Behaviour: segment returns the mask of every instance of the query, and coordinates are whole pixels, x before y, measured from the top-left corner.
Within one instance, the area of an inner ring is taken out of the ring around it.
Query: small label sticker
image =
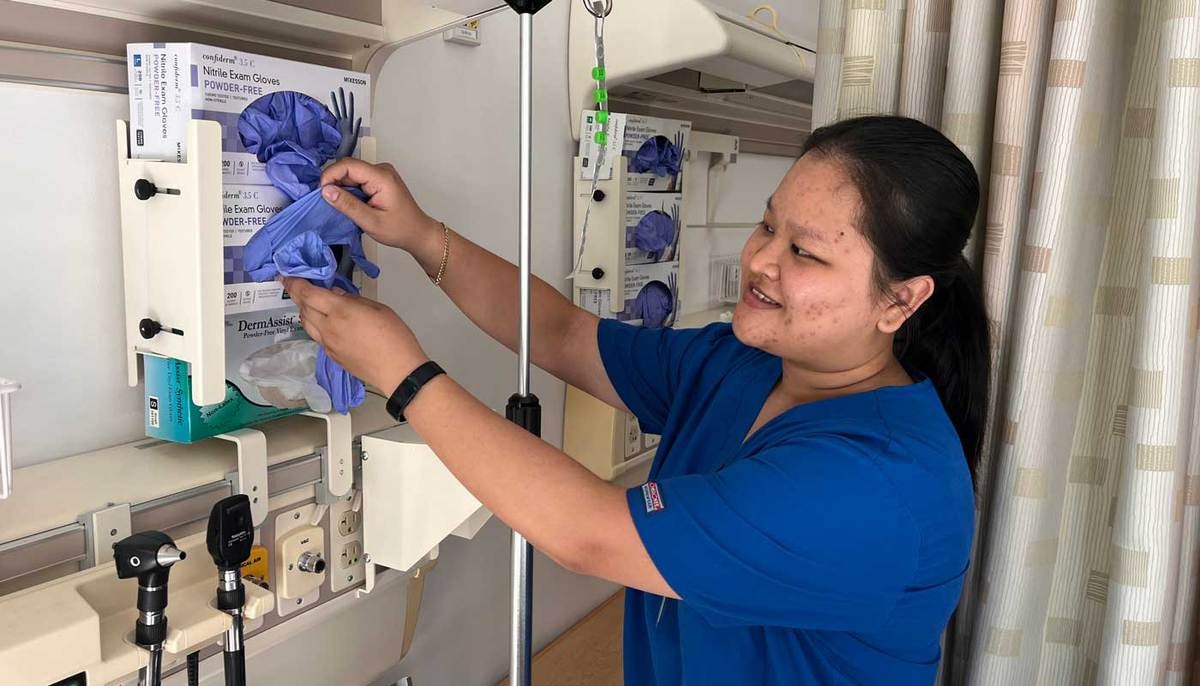
[[[154,428],[159,428],[160,424],[159,413],[159,400],[157,397],[151,396],[148,403],[149,413],[149,425]]]
[[[648,482],[642,486],[642,491],[645,503],[646,511],[649,514],[655,513],[664,510],[665,506],[658,485],[654,482]]]

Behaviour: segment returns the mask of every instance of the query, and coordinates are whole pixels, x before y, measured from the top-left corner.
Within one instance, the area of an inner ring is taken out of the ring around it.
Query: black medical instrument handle
[[[507,4],[519,14],[535,14],[548,4],[552,0],[506,0]]]
[[[165,640],[167,633],[167,617],[163,615],[158,623],[151,625],[143,623],[140,612],[139,617],[136,621],[134,635],[135,643],[140,646],[146,648],[151,648],[155,646],[160,646]]]
[[[159,645],[150,651],[148,663],[143,672],[142,686],[161,686],[162,645]]]
[[[224,668],[225,682],[226,686],[246,686],[246,678],[245,655],[244,650],[224,651]]]
[[[245,686],[245,664],[243,623],[242,614],[245,601],[245,587],[240,572],[240,567],[252,554],[254,531],[249,498],[244,495],[234,495],[218,501],[212,508],[208,524],[206,542],[208,551],[220,573],[220,578],[217,589],[217,607],[231,616],[232,624],[227,632],[223,654],[225,686]]]
[[[225,682],[226,686],[246,686],[244,651],[224,652],[224,664]]]
[[[188,654],[186,663],[187,665],[187,682],[188,686],[199,686],[199,650]]]

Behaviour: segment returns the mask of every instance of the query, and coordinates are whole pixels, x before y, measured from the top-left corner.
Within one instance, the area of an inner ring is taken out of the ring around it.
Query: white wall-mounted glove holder
[[[580,289],[606,290],[610,292],[611,306],[623,310],[624,304],[626,181],[628,160],[622,155],[614,161],[612,178],[596,182],[596,195],[592,190],[591,172],[583,168],[583,158],[576,156],[575,161],[574,186],[574,234],[572,258],[573,262],[578,260],[581,242],[584,238],[584,224],[587,217],[586,238],[578,272],[574,273],[574,300],[579,305]]]
[[[225,392],[221,130],[217,122],[194,120],[188,123],[188,162],[178,163],[131,158],[128,122],[118,121],[116,126],[123,248],[128,379],[130,387],[138,384],[138,355],[156,355],[185,361],[191,365],[192,401],[200,406],[222,402]]]
[[[12,452],[12,427],[10,401],[11,394],[20,389],[20,384],[14,381],[0,377],[0,499],[7,499],[12,492],[14,458]]]

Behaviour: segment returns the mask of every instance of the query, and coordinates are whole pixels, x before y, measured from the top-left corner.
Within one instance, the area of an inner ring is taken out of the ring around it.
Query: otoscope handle
[[[224,672],[227,686],[245,686],[246,681],[245,655],[243,649],[235,652],[224,652]]]

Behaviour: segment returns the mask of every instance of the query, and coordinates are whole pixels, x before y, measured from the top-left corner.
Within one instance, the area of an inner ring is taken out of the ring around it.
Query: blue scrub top
[[[932,684],[940,657],[939,638],[959,598],[971,546],[974,513],[972,484],[960,442],[930,380],[829,399],[790,408],[742,442],[782,372],[781,359],[738,342],[727,323],[694,330],[646,329],[604,319],[598,333],[599,350],[611,382],[644,431],[663,435],[647,484],[627,491],[630,511],[642,541],[661,574],[682,599],[677,601],[634,590],[627,591],[624,642],[625,683],[629,686],[799,684]]]

